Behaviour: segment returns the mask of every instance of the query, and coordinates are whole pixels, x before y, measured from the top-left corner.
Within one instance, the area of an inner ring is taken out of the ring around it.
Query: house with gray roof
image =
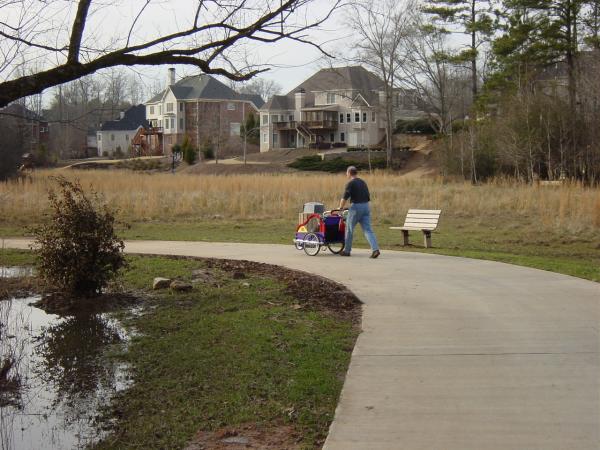
[[[241,149],[240,128],[245,119],[251,114],[255,114],[264,103],[259,95],[240,94],[208,74],[187,77],[175,82],[175,69],[171,68],[168,72],[167,85],[164,91],[150,99],[146,104],[146,116],[150,123],[152,132],[146,134],[150,147],[160,147],[168,154],[173,145],[182,143],[186,136],[194,147],[200,148],[210,144],[220,157],[236,154],[236,149]]]
[[[274,95],[260,110],[260,148],[261,152],[279,148],[296,148],[314,146],[321,148],[327,148],[333,146],[377,146],[385,137],[384,83],[378,76],[360,66],[344,67],[322,69],[285,95]],[[395,111],[402,112],[404,117],[412,116],[419,117],[424,113],[417,108],[409,92],[395,89],[394,94]]]
[[[100,130],[96,133],[98,156],[112,156],[118,153],[125,155],[129,155],[133,140],[139,130],[149,127],[149,123],[146,119],[146,110],[145,105],[141,104],[136,106],[131,107],[125,111],[120,113],[119,118],[111,121],[104,122],[101,126]]]

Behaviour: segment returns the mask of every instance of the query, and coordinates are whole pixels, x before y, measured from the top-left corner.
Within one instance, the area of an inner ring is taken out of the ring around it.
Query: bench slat
[[[439,219],[440,215],[426,214],[407,214],[406,218],[424,218]]]
[[[429,231],[433,231],[437,228],[426,225],[425,225],[421,227],[419,226],[413,226],[393,227],[389,227],[390,229],[397,230],[421,231],[424,230]]]
[[[405,221],[405,224],[412,223],[420,223],[437,224],[439,221],[439,219],[419,218],[411,218],[407,217]]]
[[[415,213],[420,214],[435,214],[439,215],[441,214],[441,210],[429,210],[413,209],[409,209],[408,212],[408,214]]]

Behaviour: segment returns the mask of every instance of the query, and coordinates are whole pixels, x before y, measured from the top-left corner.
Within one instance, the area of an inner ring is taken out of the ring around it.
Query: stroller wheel
[[[310,256],[316,256],[319,252],[321,247],[321,243],[319,238],[316,234],[312,233],[307,233],[304,238],[303,248],[305,253]]]
[[[345,246],[343,242],[338,242],[340,243],[329,243],[328,246],[329,250],[334,254],[338,254],[342,252]]]
[[[302,250],[304,245],[303,243],[298,242],[294,242],[294,245],[297,250]]]

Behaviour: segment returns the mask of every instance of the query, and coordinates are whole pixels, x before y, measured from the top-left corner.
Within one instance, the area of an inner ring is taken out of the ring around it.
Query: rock
[[[221,440],[221,442],[228,444],[235,444],[248,445],[249,443],[250,442],[248,438],[241,436],[235,436],[233,437],[229,437]]]
[[[232,277],[234,279],[245,279],[246,277],[245,273],[240,271],[235,271],[237,272],[233,272]]]
[[[242,283],[241,282],[241,286],[248,288],[250,287],[250,283],[246,282]]]
[[[153,279],[153,289],[155,290],[164,289],[170,287],[171,283],[171,279],[167,278],[157,277]]]
[[[170,283],[170,286],[171,290],[179,292],[187,292],[192,290],[193,288],[192,284],[185,282],[177,280],[175,280]]]

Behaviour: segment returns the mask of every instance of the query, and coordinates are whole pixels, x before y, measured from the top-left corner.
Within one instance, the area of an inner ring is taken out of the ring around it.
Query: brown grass
[[[47,192],[54,184],[50,176],[60,174],[69,179],[78,178],[84,187],[93,187],[113,206],[119,210],[118,218],[129,221],[152,220],[203,219],[218,216],[236,219],[293,218],[303,203],[309,201],[323,201],[329,207],[336,206],[346,180],[343,175],[285,174],[278,175],[264,174],[221,176],[182,174],[146,174],[127,171],[40,171],[33,174],[31,180],[24,183],[10,182],[0,183],[0,225],[13,225],[39,222],[48,210]],[[542,228],[565,228],[569,231],[588,231],[600,227],[600,189],[587,188],[575,183],[557,187],[541,187],[515,183],[509,180],[498,180],[479,186],[458,182],[446,183],[439,179],[419,180],[409,179],[382,172],[364,176],[370,186],[373,202],[374,213],[379,220],[399,223],[409,208],[443,209],[445,216],[489,221],[490,217],[501,217],[504,223],[512,217],[539,223]]]

